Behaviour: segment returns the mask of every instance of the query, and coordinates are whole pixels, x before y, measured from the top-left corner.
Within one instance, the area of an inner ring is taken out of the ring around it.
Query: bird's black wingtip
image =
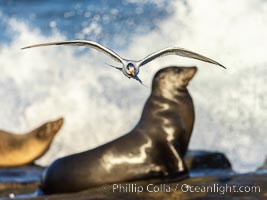
[[[225,69],[227,69],[225,66],[221,65],[219,65]]]
[[[217,62],[216,64],[225,69],[228,69],[226,67],[221,64]]]

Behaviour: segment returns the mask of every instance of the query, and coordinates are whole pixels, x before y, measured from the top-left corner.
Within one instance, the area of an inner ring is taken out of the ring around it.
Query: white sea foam
[[[200,70],[190,86],[190,90],[195,102],[196,110],[196,122],[190,147],[196,149],[219,150],[225,152],[232,162],[235,169],[243,171],[254,169],[262,163],[267,153],[266,121],[267,117],[267,92],[266,83],[267,61],[266,54],[267,42],[266,29],[267,15],[266,16],[267,3],[260,1],[222,1],[207,0],[203,1],[187,1],[187,5],[180,1],[173,2],[169,7],[174,13],[170,18],[159,23],[159,29],[149,33],[144,37],[138,36],[134,39],[135,43],[131,45],[128,51],[130,55],[138,54],[137,58],[150,52],[150,49],[160,49],[170,45],[184,47],[201,53],[217,60],[225,65],[229,69],[225,70],[204,63],[187,59],[179,59],[172,57],[164,58],[160,61],[151,63],[146,69],[146,73],[151,74],[151,69],[154,73],[159,67],[169,63],[179,63],[196,64]]]
[[[156,50],[169,46],[179,46],[193,50],[217,60],[226,66],[227,70],[201,62],[169,56],[149,63],[147,67],[142,68],[140,75],[144,82],[149,85],[155,72],[160,68],[167,65],[176,64],[198,65],[199,72],[190,85],[190,91],[194,99],[196,110],[196,122],[190,147],[196,149],[218,150],[225,152],[232,162],[235,169],[243,171],[254,169],[262,163],[267,151],[267,140],[266,133],[267,127],[266,74],[267,58],[265,54],[267,46],[266,32],[267,12],[267,3],[260,1],[203,0],[199,1],[187,1],[187,5],[179,1],[174,1],[167,7],[173,14],[166,19],[158,22],[158,28],[142,36],[138,35],[133,37],[127,49],[118,53],[123,57],[135,59],[139,59]],[[137,82],[127,79],[114,69],[105,66],[104,62],[110,62],[109,58],[94,50],[88,52],[88,54],[77,55],[78,47],[46,47],[21,51],[20,47],[31,44],[47,41],[65,40],[64,36],[56,31],[49,37],[43,37],[40,31],[16,19],[8,19],[10,34],[14,35],[11,43],[0,46],[0,64],[1,68],[0,81],[1,88],[0,95],[1,110],[0,115],[0,128],[20,132],[27,131],[45,121],[62,116],[66,119],[64,126],[48,153],[38,162],[42,164],[48,164],[55,158],[94,147],[120,136],[130,130],[138,120],[144,103],[149,94],[149,89],[140,86]],[[98,24],[94,24],[94,30],[101,30]]]

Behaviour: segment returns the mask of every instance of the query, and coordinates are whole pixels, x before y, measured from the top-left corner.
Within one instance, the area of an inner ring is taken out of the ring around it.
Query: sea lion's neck
[[[187,96],[188,92],[187,88],[186,87],[174,88],[176,89],[172,88],[164,88],[156,87],[158,88],[153,88],[152,93],[153,94],[157,96],[160,96],[165,98],[166,99],[173,101],[177,100],[177,98],[180,98],[184,96]]]

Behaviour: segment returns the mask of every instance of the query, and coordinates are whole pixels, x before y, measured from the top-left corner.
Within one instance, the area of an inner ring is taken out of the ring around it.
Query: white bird
[[[84,46],[91,47],[104,53],[108,55],[113,59],[118,62],[122,64],[122,67],[118,67],[108,64],[108,65],[117,69],[121,71],[126,77],[131,78],[132,78],[138,81],[142,84],[142,82],[137,75],[138,75],[140,67],[141,67],[155,59],[163,56],[170,55],[179,55],[179,56],[191,58],[218,65],[226,69],[223,65],[209,58],[199,54],[186,49],[175,47],[168,47],[159,51],[153,53],[147,56],[143,59],[138,61],[125,59],[121,57],[116,53],[110,49],[98,43],[93,41],[77,40],[71,40],[73,41],[53,42],[45,43],[32,45],[30,46],[23,47],[22,49],[26,49],[28,48],[44,46],[57,45],[65,45],[80,46]]]

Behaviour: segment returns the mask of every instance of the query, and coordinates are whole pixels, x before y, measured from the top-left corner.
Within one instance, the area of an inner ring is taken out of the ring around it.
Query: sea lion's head
[[[58,132],[62,126],[64,121],[63,118],[60,118],[60,119],[53,121],[48,122],[44,124],[29,134],[33,134],[33,138],[32,136],[28,141],[30,147],[31,145],[31,149],[29,150],[31,153],[33,148],[35,152],[37,152],[35,156],[34,154],[34,161],[44,155],[49,148],[54,138],[54,137]]]
[[[169,91],[176,90],[181,90],[186,89],[187,86],[189,82],[193,77],[198,69],[194,66],[190,67],[178,67],[172,66],[170,67],[164,68],[158,71],[154,77],[152,85],[152,89],[169,90]]]
[[[35,137],[37,140],[44,141],[51,141],[60,129],[62,127],[64,120],[65,119],[61,118],[59,119],[54,121],[48,122],[44,124],[38,128],[34,131]]]

